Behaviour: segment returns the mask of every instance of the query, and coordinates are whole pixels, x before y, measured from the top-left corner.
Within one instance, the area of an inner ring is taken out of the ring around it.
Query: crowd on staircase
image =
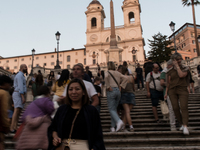
[[[132,122],[130,113],[136,104],[135,97],[135,84],[137,81],[137,91],[140,91],[140,83],[142,87],[141,91],[145,91],[144,80],[145,78],[147,96],[151,99],[152,105],[152,109],[156,123],[162,123],[158,116],[157,109],[160,100],[167,101],[171,131],[176,131],[176,118],[180,126],[180,130],[183,130],[183,134],[189,135],[189,131],[187,127],[189,118],[188,111],[188,98],[190,90],[189,84],[194,82],[188,67],[182,64],[182,57],[179,53],[175,53],[167,63],[167,67],[162,70],[160,64],[154,62],[150,59],[144,65],[142,69],[139,63],[133,74],[129,68],[126,61],[116,69],[116,64],[113,62],[108,62],[108,71],[103,71],[98,67],[98,76],[94,78],[88,66],[84,69],[83,65],[79,63],[73,66],[72,73],[65,69],[56,77],[53,71],[50,72],[47,80],[44,80],[41,71],[33,76],[29,83],[29,88],[31,88],[34,99],[26,108],[26,99],[27,86],[24,74],[27,73],[27,67],[24,63],[20,66],[20,70],[13,80],[7,76],[3,75],[0,76],[0,149],[3,149],[4,134],[11,132],[16,134],[17,141],[16,149],[52,149],[63,150],[65,149],[76,150],[80,149],[85,150],[105,150],[100,116],[101,108],[101,99],[102,95],[107,96],[107,102],[108,108],[111,118],[110,132],[134,132],[134,128]],[[20,114],[25,107],[22,117],[20,126],[18,129],[18,122]],[[14,110],[12,115],[12,109],[9,109],[9,117],[8,116],[8,107],[14,106]],[[8,93],[13,85],[13,92]],[[14,103],[7,103],[12,100]],[[9,118],[12,118],[10,122]],[[27,138],[31,135],[31,138]]]

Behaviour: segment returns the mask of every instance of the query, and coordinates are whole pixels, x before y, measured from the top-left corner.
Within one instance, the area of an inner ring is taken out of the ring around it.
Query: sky
[[[86,43],[86,17],[85,12],[89,3],[93,0],[0,0],[0,56],[5,57],[10,57],[24,55],[28,55],[32,53],[31,51],[34,47],[36,54],[39,53],[53,52],[57,45],[55,34],[58,30],[61,34],[60,39],[60,50],[69,50],[73,48],[77,49],[79,48],[83,48]],[[176,30],[186,23],[193,23],[192,14],[192,7],[183,7],[181,0],[140,0],[141,8],[141,22],[143,30],[143,36],[146,44],[144,48],[146,52],[150,50],[148,43],[148,39],[152,39],[152,36],[160,32],[165,35],[170,36],[172,32],[168,24],[172,21],[176,23]],[[123,13],[121,8],[123,0],[113,0],[114,4],[115,22],[115,26],[123,25],[124,23]],[[105,27],[110,27],[110,12],[109,8],[110,0],[99,0],[102,5],[103,5],[106,16],[105,23]],[[200,6],[195,7],[196,13],[196,20],[197,24],[200,24]]]

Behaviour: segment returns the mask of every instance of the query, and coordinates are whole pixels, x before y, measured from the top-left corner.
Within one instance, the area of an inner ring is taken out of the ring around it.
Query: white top
[[[58,74],[56,77],[56,81],[57,80],[59,79],[61,75]]]
[[[91,102],[91,98],[95,95],[97,95],[96,89],[94,87],[92,83],[84,80],[81,80],[84,82],[89,98]],[[67,90],[67,86],[69,85],[66,85],[65,89],[62,95],[63,96],[65,96],[66,98],[67,92],[66,94]]]
[[[163,90],[163,88],[160,84],[160,77],[161,73],[159,71],[157,74],[153,72],[152,75],[154,79],[156,87],[156,90],[161,91]],[[151,78],[151,74],[150,76],[151,72],[150,71],[147,75],[146,80],[146,82],[149,82],[149,88],[151,89],[155,89],[153,81]]]
[[[128,68],[127,68],[130,76],[131,74],[132,76],[132,73],[130,69]]]

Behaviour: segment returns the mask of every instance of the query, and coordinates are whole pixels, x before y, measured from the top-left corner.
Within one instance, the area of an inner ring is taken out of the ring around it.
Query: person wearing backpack
[[[158,64],[154,63],[153,66],[153,71],[152,71],[147,74],[146,81],[147,93],[147,97],[151,98],[152,104],[152,109],[155,119],[157,123],[160,123],[160,121],[158,117],[157,111],[157,107],[159,102],[159,100],[164,100],[163,92],[163,88],[160,84],[160,77],[161,73],[159,72],[159,68]]]

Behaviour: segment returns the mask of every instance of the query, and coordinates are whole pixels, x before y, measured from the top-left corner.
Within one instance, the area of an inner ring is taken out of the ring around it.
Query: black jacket
[[[104,142],[103,140],[102,129],[99,114],[95,107],[90,105],[86,105],[81,108],[83,109],[87,125],[89,150],[90,149],[99,150],[105,150]],[[63,105],[58,110],[49,128],[48,129],[48,133],[49,145],[48,150],[53,150],[57,148],[52,145],[53,138],[52,135],[53,131],[55,131],[57,132],[59,137],[62,139],[63,135],[62,134],[62,130],[63,122],[65,118],[70,107],[71,106]]]

